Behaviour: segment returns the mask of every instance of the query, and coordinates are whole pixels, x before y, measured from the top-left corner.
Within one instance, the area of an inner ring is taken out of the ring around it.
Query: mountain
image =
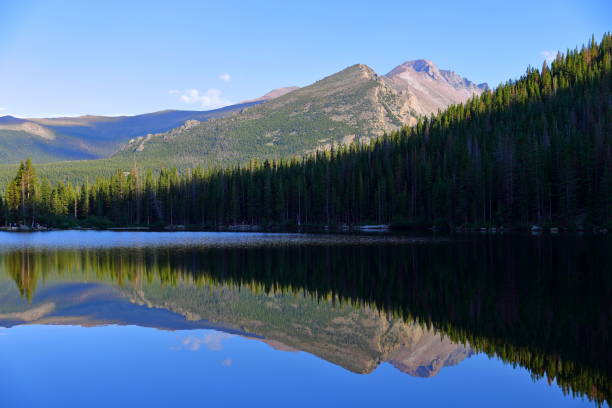
[[[0,117],[0,163],[16,163],[28,157],[39,163],[67,160],[97,159],[107,157],[116,152],[120,146],[135,137],[152,133],[165,132],[182,125],[189,120],[205,121],[214,118],[220,118],[267,100],[267,98],[226,107],[209,111],[192,111],[170,110],[131,116],[122,116],[114,117],[89,115],[77,117],[39,118],[23,119],[7,116]]]
[[[289,87],[276,89],[259,98],[210,112],[166,111],[129,117],[105,117],[89,116],[74,118],[32,119],[39,125],[86,142],[85,153],[79,155],[68,152],[61,160],[87,159],[105,157],[116,151],[110,158],[104,160],[54,163],[44,167],[43,172],[53,179],[59,178],[79,182],[88,177],[107,176],[118,169],[129,169],[136,163],[141,168],[158,169],[162,167],[192,168],[196,166],[223,166],[247,163],[251,159],[273,159],[294,157],[352,142],[364,144],[404,125],[413,125],[419,116],[427,115],[452,103],[464,101],[472,95],[481,92],[486,86],[478,86],[450,71],[439,70],[432,64],[415,64],[402,64],[386,76],[379,75],[366,65],[356,64],[303,88]],[[0,160],[5,163],[14,163],[26,156],[22,152]],[[15,170],[0,167],[0,181],[5,179]],[[35,162],[48,162],[50,156],[37,155]],[[3,148],[0,134],[0,151],[10,151],[14,146]]]
[[[420,60],[403,64],[393,70],[386,76],[380,76],[367,66],[362,64],[354,65],[303,88],[283,88],[276,91],[280,96],[264,104],[251,107],[227,118],[200,124],[184,131],[161,135],[127,144],[116,157],[131,157],[136,152],[136,159],[141,163],[157,163],[184,168],[199,165],[237,164],[246,162],[251,159],[278,158],[298,156],[337,145],[346,144],[356,141],[362,144],[407,124],[414,124],[419,116],[430,114],[453,103],[462,102],[486,89],[486,84],[476,85],[451,71],[440,70],[431,62]]]
[[[421,59],[406,62],[396,67],[386,75],[398,89],[415,96],[416,101],[413,108],[422,115],[428,115],[453,104],[457,104],[465,101],[474,95],[478,95],[489,88],[486,83],[476,84],[450,70],[440,70],[435,64],[428,60]]]
[[[158,135],[144,142],[127,144],[117,156],[131,157],[136,152],[136,159],[141,163],[161,163],[182,168],[204,165],[243,163],[253,158],[277,158],[301,155],[319,149],[328,149],[333,145],[344,144],[356,141],[365,143],[406,123],[414,123],[418,114],[412,109],[409,95],[400,93],[387,78],[379,76],[366,65],[354,65],[309,86],[294,90],[264,104],[254,106],[228,118],[202,123],[178,134],[172,135]]]

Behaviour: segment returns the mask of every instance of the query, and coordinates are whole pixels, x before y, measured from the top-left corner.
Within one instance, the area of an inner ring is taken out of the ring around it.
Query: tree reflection
[[[518,237],[490,238],[433,244],[385,245],[282,246],[247,248],[124,248],[77,250],[18,251],[1,254],[1,265],[13,279],[23,297],[32,299],[38,280],[64,278],[112,282],[122,286],[145,287],[154,280],[170,286],[215,287],[223,285],[265,294],[289,294],[360,307],[365,306],[442,332],[454,342],[468,344],[474,349],[527,368],[535,378],[545,377],[558,383],[564,392],[584,395],[599,402],[610,400],[610,369],[612,362],[609,347],[612,265],[608,241],[591,238],[522,239]],[[190,291],[183,300],[197,302],[198,291]]]

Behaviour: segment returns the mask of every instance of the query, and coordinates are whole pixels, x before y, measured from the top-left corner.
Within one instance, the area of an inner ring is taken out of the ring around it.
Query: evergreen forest
[[[233,225],[255,225],[265,227],[324,226],[375,224],[409,227],[437,226],[447,228],[494,226],[521,227],[535,225],[574,228],[612,225],[612,35],[608,32],[598,43],[593,37],[586,46],[559,54],[551,64],[544,63],[541,69],[531,68],[521,77],[430,117],[421,118],[415,126],[404,128],[364,145],[355,143],[302,157],[278,160],[252,161],[247,165],[228,168],[197,168],[181,171],[170,168],[143,171],[136,167],[78,185],[48,182],[44,174],[37,174],[31,160],[23,162],[0,198],[0,224],[109,227],[114,226],[179,226],[217,229]]]

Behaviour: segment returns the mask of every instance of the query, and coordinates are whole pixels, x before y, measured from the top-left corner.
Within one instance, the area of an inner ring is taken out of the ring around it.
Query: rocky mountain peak
[[[441,72],[439,69],[432,61],[424,59],[419,59],[417,60],[407,61],[399,66],[398,68],[408,69],[412,69],[416,72],[420,72],[425,74],[435,80],[442,78]]]
[[[415,109],[418,113],[428,115],[446,107],[452,104],[461,103],[473,96],[478,95],[489,87],[486,83],[478,85],[471,81],[450,70],[440,70],[431,60],[419,59],[405,62],[391,70],[386,76],[394,85],[398,89],[415,96],[416,105]]]
[[[417,73],[422,73],[432,78],[433,79],[437,79],[441,77],[440,69],[431,61],[426,59],[418,59],[416,60],[410,60],[405,62],[401,64],[396,67],[385,76],[390,77],[401,74],[402,72],[411,71]]]

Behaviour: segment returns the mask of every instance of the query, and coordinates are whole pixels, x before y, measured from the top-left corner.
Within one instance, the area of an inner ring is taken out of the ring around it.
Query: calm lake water
[[[159,407],[232,406],[299,407],[303,406],[554,407],[608,406],[611,395],[612,240],[608,236],[528,235],[437,237],[222,233],[86,232],[69,231],[25,234],[0,233],[0,407]]]

